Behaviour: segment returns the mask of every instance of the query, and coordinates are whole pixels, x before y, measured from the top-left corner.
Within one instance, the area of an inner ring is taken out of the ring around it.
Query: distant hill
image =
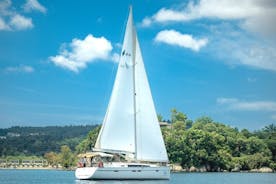
[[[87,136],[88,132],[95,128],[98,125],[87,125],[83,126],[58,126],[36,127],[21,127],[17,126],[9,128],[0,129],[0,156],[15,155],[34,155],[41,156],[50,151],[55,151],[55,152],[59,151],[61,145],[67,145],[73,150],[75,150],[75,147]]]

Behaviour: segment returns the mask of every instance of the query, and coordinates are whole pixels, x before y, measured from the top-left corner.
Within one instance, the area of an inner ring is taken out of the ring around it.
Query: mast
[[[100,150],[106,152],[132,154],[133,161],[139,162],[143,161],[158,162],[168,162],[168,159],[164,142],[157,118],[153,100],[144,65],[141,51],[134,24],[132,12],[132,8],[130,5],[129,10],[129,14],[126,27],[125,32],[121,55],[114,84],[109,103],[103,123],[103,125],[97,139],[94,150]]]
[[[129,8],[130,10],[130,17],[132,21],[131,20],[132,43],[132,56],[133,74],[133,101],[134,109],[133,107],[134,113],[134,137],[135,149],[135,153],[134,157],[136,161],[137,159],[137,128],[136,111],[136,92],[135,75],[135,66],[136,48],[136,33],[133,20],[132,6],[131,4]]]

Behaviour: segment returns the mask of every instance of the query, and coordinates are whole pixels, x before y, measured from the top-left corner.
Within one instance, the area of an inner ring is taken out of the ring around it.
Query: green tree
[[[245,153],[249,155],[252,155],[260,152],[264,154],[264,156],[270,156],[271,154],[271,153],[266,144],[262,140],[257,138],[258,137],[249,137],[246,142],[246,149]]]
[[[53,152],[47,152],[49,153],[45,153],[44,157],[48,162],[51,166],[53,166],[57,167],[59,162],[59,158],[57,153]]]
[[[82,141],[79,145],[76,146],[76,152],[78,153],[82,153],[87,151],[91,151],[91,150],[94,146],[96,142],[99,132],[101,128],[101,126],[99,126],[95,128],[88,133],[87,137],[83,140]]]
[[[159,122],[162,122],[163,120],[163,116],[160,114],[158,114],[157,117]]]
[[[171,110],[171,122],[174,123],[178,121],[183,122],[183,123],[187,120],[187,116],[183,113],[178,111],[174,108]]]
[[[62,166],[63,167],[67,169],[72,166],[75,165],[75,158],[76,158],[73,154],[71,150],[68,146],[65,145],[61,146],[59,157],[60,161],[60,162]]]
[[[186,125],[187,130],[188,129],[192,127],[193,123],[193,121],[191,120],[187,120],[185,121]]]
[[[250,138],[248,137],[252,136],[252,132],[251,134],[247,129],[242,129],[241,132],[241,134],[247,138]]]
[[[264,141],[270,150],[272,154],[272,159],[275,163],[276,161],[276,126],[274,124],[270,124],[270,125],[264,127],[262,130],[254,132],[254,133],[256,136]]]

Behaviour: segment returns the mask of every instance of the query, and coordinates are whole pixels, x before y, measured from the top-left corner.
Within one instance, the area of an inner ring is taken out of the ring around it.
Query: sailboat
[[[119,64],[111,96],[104,120],[95,145],[92,152],[84,157],[89,158],[85,165],[76,169],[75,174],[76,178],[81,179],[144,179],[170,179],[170,169],[168,165],[168,157],[157,117],[149,85],[137,36],[133,21],[132,8],[130,7]]]

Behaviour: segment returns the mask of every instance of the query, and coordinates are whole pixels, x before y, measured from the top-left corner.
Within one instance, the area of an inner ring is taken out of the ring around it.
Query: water
[[[170,181],[80,181],[75,179],[73,171],[67,171],[45,170],[0,170],[0,184],[276,184],[276,173],[172,173]]]

